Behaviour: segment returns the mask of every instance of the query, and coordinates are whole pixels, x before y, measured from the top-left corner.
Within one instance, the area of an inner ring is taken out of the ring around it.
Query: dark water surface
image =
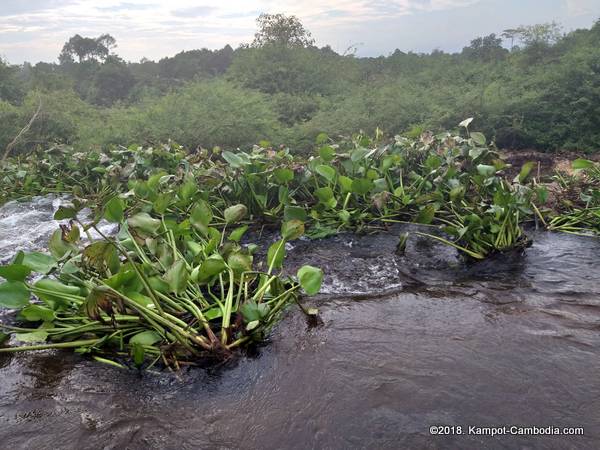
[[[0,357],[0,449],[136,449],[157,448],[180,449],[333,449],[366,448],[371,449],[600,448],[600,242],[594,239],[547,233],[533,233],[535,244],[522,255],[507,255],[466,267],[451,249],[411,236],[404,257],[394,253],[398,230],[373,236],[340,236],[319,242],[298,242],[289,251],[289,268],[308,262],[326,269],[325,294],[314,301],[320,309],[323,324],[312,328],[293,307],[265,346],[251,356],[242,356],[219,368],[186,370],[178,375],[128,372],[93,363],[68,352],[47,352]],[[585,436],[430,436],[430,425],[487,426],[532,426],[585,427]],[[0,249],[10,249],[2,224],[8,222],[6,206],[0,209]],[[31,244],[19,241],[19,247],[34,248],[41,237],[32,235]],[[27,225],[14,219],[14,205],[9,206],[15,228]]]

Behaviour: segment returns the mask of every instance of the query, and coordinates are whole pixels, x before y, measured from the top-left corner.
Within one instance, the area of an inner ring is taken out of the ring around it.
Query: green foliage
[[[268,45],[272,45],[288,47],[305,47],[312,46],[314,42],[309,31],[305,29],[302,23],[294,16],[287,16],[283,14],[272,14],[262,13],[257,19],[258,30],[256,34],[252,45],[256,47],[262,47]]]
[[[200,81],[188,84],[184,88],[160,98],[145,100],[140,106],[124,108],[113,109],[100,130],[91,124],[85,140],[91,144],[128,144],[133,141],[145,143],[166,142],[171,139],[190,148],[203,147],[209,148],[220,145],[230,149],[242,145],[249,145],[272,134],[276,128],[277,121],[266,97],[258,92],[241,89],[230,83],[221,81]]]
[[[501,35],[512,48],[509,53],[495,34],[477,38],[460,53],[450,54],[438,51],[427,55],[396,51],[388,57],[364,58],[338,54],[328,47],[316,48],[301,23],[293,17],[262,15],[255,45],[215,50],[203,49],[183,52],[156,62],[145,60],[128,64],[109,52],[114,43],[106,34],[96,39],[77,37],[68,47],[61,64],[25,64],[19,67],[0,62],[0,148],[9,143],[30,119],[41,95],[44,112],[13,151],[20,152],[57,143],[75,144],[81,151],[137,142],[150,145],[173,140],[190,148],[221,146],[230,151],[267,138],[273,145],[288,144],[303,152],[309,152],[316,136],[323,132],[337,139],[359,130],[372,133],[379,128],[389,135],[402,134],[417,138],[423,130],[453,129],[464,117],[474,117],[476,126],[500,147],[519,148],[597,150],[600,139],[600,34],[598,26],[562,35],[558,24],[542,24],[507,30]]]

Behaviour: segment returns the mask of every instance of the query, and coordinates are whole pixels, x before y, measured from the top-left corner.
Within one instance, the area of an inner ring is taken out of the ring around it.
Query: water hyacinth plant
[[[120,231],[115,238],[104,236],[94,223],[85,225],[78,221],[76,208],[62,208],[55,214],[60,218],[71,217],[70,225],[56,231],[50,241],[50,254],[20,252],[9,265],[0,267],[0,274],[6,281],[0,285],[0,306],[19,309],[19,318],[25,325],[1,325],[6,332],[25,345],[0,348],[0,353],[57,348],[73,348],[76,352],[89,354],[98,361],[121,366],[131,361],[136,367],[150,367],[160,361],[173,369],[208,357],[225,358],[236,348],[264,338],[277,321],[285,307],[298,300],[300,292],[313,296],[319,291],[323,275],[320,269],[306,265],[298,271],[297,281],[279,275],[285,255],[285,243],[302,236],[305,224],[296,220],[285,222],[281,229],[281,239],[271,246],[262,265],[254,259],[257,246],[239,244],[248,226],[237,226],[247,213],[247,208],[240,204],[228,207],[218,219],[224,221],[222,228],[215,227],[211,208],[201,200],[191,205],[189,216],[159,215],[142,210],[126,213],[126,201],[114,196],[104,207],[104,218],[120,224]],[[92,229],[103,236],[80,249],[79,240],[82,228],[86,232]],[[34,282],[27,281],[33,271],[44,277]]]

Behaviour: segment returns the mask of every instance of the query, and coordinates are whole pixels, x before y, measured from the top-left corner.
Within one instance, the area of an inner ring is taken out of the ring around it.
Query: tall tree
[[[116,47],[116,40],[110,34],[104,34],[96,38],[83,37],[77,33],[65,43],[59,56],[59,60],[61,64],[74,62],[74,57],[78,57],[78,62],[80,63],[86,60],[105,61],[108,57],[112,48]]]
[[[254,47],[262,47],[269,44],[287,47],[309,47],[315,44],[310,32],[306,30],[298,18],[294,16],[287,16],[283,14],[270,14],[262,13],[257,19],[258,29],[252,45]]]
[[[486,61],[491,61],[499,59],[505,56],[507,50],[502,47],[502,38],[497,37],[495,33],[490,35],[472,40],[470,46],[464,48],[462,53],[469,57]]]

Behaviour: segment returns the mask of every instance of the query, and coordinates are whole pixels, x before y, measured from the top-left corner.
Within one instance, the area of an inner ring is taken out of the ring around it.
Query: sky
[[[117,39],[116,53],[128,61],[138,61],[143,57],[156,60],[182,51],[206,47],[213,49],[229,44],[233,47],[252,41],[256,26],[255,21],[260,12],[296,15],[312,33],[318,46],[328,45],[342,54],[349,48],[355,48],[357,56],[374,56],[390,54],[397,48],[403,51],[428,52],[434,49],[450,52],[459,51],[474,38],[517,26],[555,21],[562,24],[564,31],[590,27],[600,16],[600,0],[328,0],[231,0],[218,2],[206,0],[0,0],[0,56],[14,64],[43,61],[56,61],[64,42],[75,33],[92,38],[108,32]]]

